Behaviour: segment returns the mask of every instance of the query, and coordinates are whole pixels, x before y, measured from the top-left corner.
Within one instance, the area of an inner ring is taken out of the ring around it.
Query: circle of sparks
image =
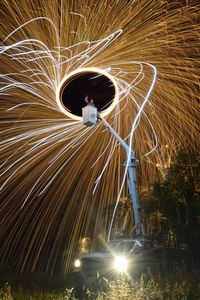
[[[73,71],[66,75],[61,81],[57,89],[56,94],[56,99],[59,109],[67,116],[75,120],[81,121],[82,117],[78,116],[75,114],[71,113],[63,103],[62,97],[63,91],[67,86],[70,83],[76,78],[80,75],[85,74],[96,73],[96,76],[102,76],[102,75],[108,79],[112,84],[114,87],[114,97],[107,108],[103,110],[102,110],[100,114],[104,117],[106,116],[112,111],[119,100],[119,91],[117,83],[113,76],[111,75],[106,71],[100,69],[98,68],[93,67],[89,68],[83,68],[76,70]]]

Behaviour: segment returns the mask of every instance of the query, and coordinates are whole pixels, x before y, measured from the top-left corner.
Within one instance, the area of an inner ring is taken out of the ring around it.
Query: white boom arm
[[[89,104],[82,109],[83,113],[83,124],[88,125],[86,126],[91,126],[96,124],[97,119],[99,119],[115,138],[122,146],[125,149],[127,157],[127,160],[124,165],[128,168],[128,186],[131,199],[133,207],[134,217],[136,228],[136,235],[144,235],[144,228],[141,219],[141,210],[139,202],[138,195],[136,180],[136,174],[135,169],[138,163],[138,159],[137,161],[135,157],[135,152],[131,149],[129,145],[124,142],[124,141],[118,134],[102,116],[97,112],[97,108],[93,105]]]
[[[141,219],[141,210],[139,202],[138,195],[136,180],[136,174],[135,169],[138,163],[138,160],[136,160],[134,151],[130,148],[118,134],[103,117],[102,118],[98,112],[98,117],[104,125],[116,139],[122,146],[125,149],[127,157],[127,161],[124,163],[125,167],[128,167],[128,186],[131,199],[133,207],[134,217],[136,228],[136,235],[144,235],[144,228]],[[130,159],[128,161],[128,159],[130,155]]]

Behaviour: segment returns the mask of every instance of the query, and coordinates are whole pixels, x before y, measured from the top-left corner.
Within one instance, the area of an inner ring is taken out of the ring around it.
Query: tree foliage
[[[184,150],[180,150],[174,158],[171,165],[166,172],[166,175],[163,181],[156,182],[150,190],[141,196],[144,221],[147,231],[156,235],[156,238],[167,244],[179,246],[186,243],[192,249],[196,257],[200,251],[200,246],[199,242],[200,238],[200,157],[194,152]]]

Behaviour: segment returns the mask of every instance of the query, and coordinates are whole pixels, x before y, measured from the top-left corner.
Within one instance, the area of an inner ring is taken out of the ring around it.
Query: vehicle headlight
[[[128,263],[127,259],[125,257],[121,256],[116,256],[114,262],[114,267],[116,271],[123,273],[127,271]]]
[[[80,268],[81,267],[81,263],[80,259],[76,259],[74,262],[74,267],[76,268]]]

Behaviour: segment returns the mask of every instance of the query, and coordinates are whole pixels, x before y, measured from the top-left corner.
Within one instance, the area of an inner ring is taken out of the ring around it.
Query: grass
[[[110,281],[106,279],[102,279],[97,290],[84,290],[84,297],[78,299],[103,300],[105,299],[110,300],[196,300],[200,299],[200,272],[193,272],[189,274],[184,274],[184,272],[178,271],[181,273],[172,274],[168,274],[168,279],[159,277],[158,278],[154,278],[151,273],[144,274],[138,279],[132,282],[130,282],[124,279],[120,279],[115,281]],[[71,300],[75,300],[73,289],[64,289],[61,291],[38,290],[35,288],[30,289],[24,288],[15,288],[6,283],[0,290],[0,300]]]
[[[12,290],[11,286],[7,283],[1,288],[0,293],[0,300],[65,300],[72,299],[70,300],[76,299],[73,295],[73,289],[66,289],[65,291],[61,292],[51,292],[46,290],[42,290],[40,291],[36,289],[34,290],[19,288],[16,290]]]

